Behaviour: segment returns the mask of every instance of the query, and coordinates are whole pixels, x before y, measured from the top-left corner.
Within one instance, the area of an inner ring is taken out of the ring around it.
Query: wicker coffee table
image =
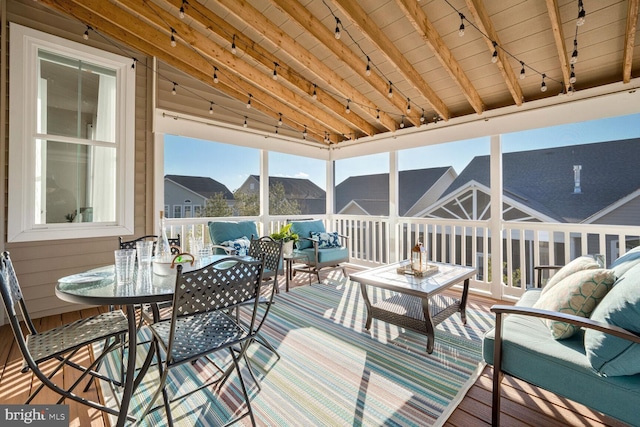
[[[432,353],[434,345],[435,335],[434,328],[443,321],[456,312],[460,312],[462,322],[466,324],[466,316],[465,312],[469,283],[469,279],[477,273],[475,268],[451,264],[439,263],[428,263],[437,267],[437,272],[424,277],[398,273],[399,269],[409,261],[400,262],[371,269],[350,275],[351,280],[358,282],[367,308],[367,318],[365,328],[369,329],[374,318],[427,335],[427,353]],[[367,293],[367,285],[397,292],[390,298],[372,304]],[[441,295],[441,292],[464,281],[461,297],[457,298]]]

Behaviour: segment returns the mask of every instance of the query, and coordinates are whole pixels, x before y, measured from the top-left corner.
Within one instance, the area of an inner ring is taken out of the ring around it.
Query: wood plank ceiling
[[[206,117],[210,109],[215,119],[279,133],[325,145],[415,126],[427,126],[437,121],[468,115],[481,115],[485,111],[579,91],[640,76],[640,48],[637,44],[639,0],[500,0],[108,0],[38,0],[42,4],[67,15],[87,26],[89,34],[96,32],[126,49],[153,57],[181,73],[159,74],[158,83],[167,92],[182,90],[180,79],[189,76],[199,81],[202,88],[189,94],[195,107]],[[582,10],[585,16],[584,25],[576,25]]]

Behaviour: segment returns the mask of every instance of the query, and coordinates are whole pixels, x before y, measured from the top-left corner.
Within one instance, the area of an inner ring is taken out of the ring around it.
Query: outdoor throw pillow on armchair
[[[252,221],[241,221],[237,222],[231,221],[210,221],[208,225],[211,241],[216,254],[230,254],[243,256],[246,255],[250,244],[250,239],[258,236],[256,223]]]
[[[348,277],[345,268],[341,264],[349,262],[348,236],[339,235],[337,232],[327,232],[322,220],[306,220],[304,221],[292,221],[291,232],[298,234],[299,238],[297,245],[298,252],[306,255],[308,262],[308,269],[304,269],[305,272],[314,273],[320,282],[319,270],[326,268],[338,268],[342,270],[345,277]]]

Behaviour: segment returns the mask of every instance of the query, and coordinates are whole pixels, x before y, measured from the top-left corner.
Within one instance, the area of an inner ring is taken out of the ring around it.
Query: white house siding
[[[58,278],[96,267],[113,263],[113,250],[117,248],[119,240],[115,237],[16,243],[7,243],[5,232],[2,240],[3,250],[10,251],[28,308],[34,318],[75,310],[80,306],[61,301],[55,295],[54,289]],[[148,61],[141,55],[131,52],[139,61],[136,71],[136,131],[135,168],[135,236],[140,236],[152,231],[154,220],[151,196],[153,190],[147,187],[145,182],[152,183],[152,152],[146,150],[146,146],[152,147],[150,124],[151,111],[147,97],[150,71],[141,63]],[[32,0],[6,0],[6,22],[13,22],[45,32],[122,55],[121,51],[97,35],[93,35],[87,42],[82,37],[86,27],[78,21],[66,18],[45,8]],[[3,208],[0,212],[0,218],[6,231],[7,173],[8,132],[5,128],[4,138],[0,139],[0,148],[5,154],[1,175],[4,186]],[[3,38],[2,52],[8,55],[8,40]],[[8,58],[5,58],[5,68],[0,71],[7,76]],[[7,87],[2,87],[2,97],[8,98]],[[8,39],[8,28],[4,28]],[[0,323],[4,321],[4,317],[0,316]]]

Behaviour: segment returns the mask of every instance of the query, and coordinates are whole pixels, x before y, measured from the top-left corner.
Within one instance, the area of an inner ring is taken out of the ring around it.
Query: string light
[[[184,6],[186,1],[184,0],[182,0],[182,4],[179,10],[179,17],[182,19],[186,18],[185,17],[185,11]]]
[[[585,21],[586,13],[584,9],[583,2],[582,0],[578,0],[578,17],[576,23],[577,26],[581,26],[584,25]]]
[[[380,123],[381,119],[380,118],[380,111],[379,109],[375,110],[377,111],[376,120],[377,123]]]
[[[526,76],[525,71],[525,66],[523,61],[520,61],[522,67],[521,69],[519,78],[522,80],[525,79]]]
[[[217,67],[214,67],[213,81],[214,83],[218,83],[219,81],[217,73],[218,70]]]
[[[232,38],[231,52],[235,55],[237,51],[235,43],[235,33]]]
[[[351,100],[347,99],[346,109],[345,112],[346,114],[350,114],[351,110],[350,109],[350,101]]]
[[[545,82],[546,74],[542,74],[542,78],[541,89],[540,87],[541,92],[546,92],[547,90],[547,86]]]
[[[400,128],[404,128],[405,126],[404,120],[405,116],[403,114],[401,118]]]
[[[574,94],[574,90],[573,85],[570,85],[567,89],[567,96],[573,96]]]
[[[496,63],[498,59],[497,44],[495,41],[492,41],[493,46],[494,50],[492,55],[491,62],[495,64]]]
[[[423,108],[422,110],[422,114],[420,118],[420,122],[423,123],[424,123],[426,119],[425,117],[425,113]]]
[[[317,85],[315,84],[313,85],[314,87],[312,95],[312,99],[314,100],[317,100]]]
[[[243,127],[246,128],[247,128],[248,124],[247,123],[247,118],[245,115],[244,120]]]
[[[253,95],[249,94],[248,103],[247,101],[246,108],[249,109],[251,108],[251,102],[252,96]]]
[[[170,43],[171,47],[176,47],[177,44],[176,41],[174,34],[175,34],[175,30],[172,28],[171,27],[171,32]]]
[[[389,86],[388,97],[391,98],[393,97],[393,85],[391,81],[389,81]]]
[[[88,25],[83,35],[83,39],[86,40],[90,39],[89,38],[89,30],[91,30],[91,27],[89,26]]]
[[[279,115],[278,125],[281,126],[282,126],[283,123],[282,118],[282,113],[278,113]]]
[[[132,62],[131,69],[134,70],[135,70],[135,67],[137,60],[136,58],[132,58]]]
[[[213,114],[213,108],[214,102],[212,101],[211,100],[209,112],[210,115]]]
[[[277,80],[278,79],[277,68],[279,64],[275,62],[274,63],[273,76],[273,80]]]
[[[303,138],[304,139],[306,140],[308,134],[307,131],[307,127],[308,126],[304,125],[304,130],[302,134]]]
[[[341,34],[339,26],[340,22],[339,18],[335,17],[336,22],[335,33],[335,38],[339,40],[341,38]]]
[[[578,57],[577,42],[577,38],[575,38],[574,41],[574,49],[571,56],[570,61],[571,64],[575,64],[577,61]]]
[[[411,112],[411,103],[410,98],[407,98],[407,103],[406,112],[408,116]]]
[[[461,22],[458,33],[460,37],[463,37],[465,33],[465,28],[464,21],[465,17],[463,14],[459,12],[459,17],[460,15]]]
[[[367,63],[365,72],[366,76],[370,76],[371,74],[370,59],[367,55]]]
[[[279,129],[277,125],[275,128],[275,134],[278,134],[278,129]]]
[[[177,91],[176,92],[177,83],[173,82],[172,95],[176,95]]]
[[[569,81],[572,85],[573,84],[575,83],[577,79],[576,78],[574,66],[574,64],[571,64],[570,69],[571,67],[571,71]]]

